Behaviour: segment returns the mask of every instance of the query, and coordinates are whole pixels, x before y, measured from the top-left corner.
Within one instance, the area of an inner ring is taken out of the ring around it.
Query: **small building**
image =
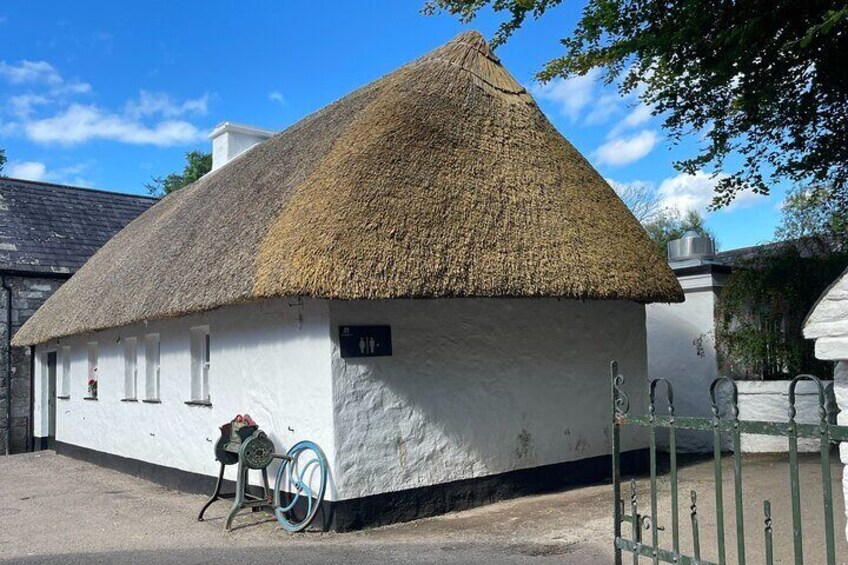
[[[11,335],[21,327],[44,301],[76,271],[107,241],[136,217],[155,203],[156,199],[48,183],[0,177],[0,283],[2,287],[2,300],[0,304],[0,406],[0,453],[17,453],[41,447],[33,444],[32,381],[31,369],[32,359],[27,348],[10,346]]]
[[[666,378],[674,387],[675,408],[678,415],[698,417],[708,417],[712,415],[709,399],[709,386],[719,375],[719,364],[715,344],[715,308],[722,287],[731,270],[724,257],[716,255],[714,242],[708,237],[702,237],[694,232],[688,232],[680,239],[670,242],[668,246],[669,265],[683,288],[685,301],[674,304],[652,304],[647,306],[647,335],[649,378]],[[698,453],[712,451],[712,433],[689,430],[678,430],[676,440],[679,451]],[[667,448],[668,437],[663,433],[658,438],[658,444]]]
[[[713,241],[690,231],[668,245],[669,265],[685,292],[685,302],[672,304],[652,304],[647,306],[648,365],[650,378],[664,378],[670,381],[674,389],[676,414],[681,416],[712,417],[712,409],[709,394],[710,385],[721,376],[736,378],[740,419],[782,422],[787,420],[789,380],[762,381],[760,375],[750,375],[748,367],[734,368],[723,366],[716,349],[716,311],[721,293],[734,269],[753,261],[764,260],[791,249],[803,257],[810,257],[823,253],[831,243],[812,239],[773,243],[717,252]],[[679,451],[698,453],[713,452],[713,433],[679,429],[675,440]],[[802,383],[797,389],[798,422],[813,423],[818,422],[818,401],[816,388],[809,383]],[[778,452],[787,450],[786,439],[752,434],[742,434],[742,450],[746,452]],[[731,411],[727,386],[717,389],[717,399],[721,416],[728,417]],[[818,442],[801,440],[798,447],[803,451],[819,451]],[[668,437],[660,434],[657,444],[667,448]],[[831,375],[818,375],[823,379],[829,379]],[[729,436],[725,448],[730,448]]]
[[[301,439],[312,439],[324,449],[331,471],[324,526],[341,530],[417,517],[607,476],[610,450],[609,363],[615,358],[628,378],[634,408],[643,408],[646,370],[645,303],[681,301],[681,287],[634,217],[594,168],[548,121],[524,87],[506,71],[478,33],[465,33],[429,54],[360,89],[247,150],[189,186],[166,197],[105,245],[15,336],[16,344],[34,346],[37,378],[35,434],[42,438],[55,425],[57,452],[96,461],[184,489],[210,490],[217,467],[212,453],[219,426],[238,413],[250,413],[281,450]],[[628,434],[622,441],[631,458],[643,457],[646,437]],[[56,414],[46,409],[53,381],[61,394]],[[223,128],[219,135],[239,135],[239,128]]]

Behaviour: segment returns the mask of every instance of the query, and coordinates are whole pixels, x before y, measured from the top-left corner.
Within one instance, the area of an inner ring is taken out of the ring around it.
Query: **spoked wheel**
[[[291,532],[299,532],[308,527],[314,519],[324,498],[327,480],[327,466],[326,459],[321,449],[312,441],[301,441],[293,446],[288,452],[277,472],[274,490],[274,504],[275,514],[281,526]]]

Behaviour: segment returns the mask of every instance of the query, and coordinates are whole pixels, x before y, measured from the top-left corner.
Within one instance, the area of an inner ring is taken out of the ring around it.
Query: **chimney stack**
[[[213,171],[223,166],[236,157],[256,145],[278,133],[274,131],[231,122],[224,122],[215,127],[209,137],[212,141]]]

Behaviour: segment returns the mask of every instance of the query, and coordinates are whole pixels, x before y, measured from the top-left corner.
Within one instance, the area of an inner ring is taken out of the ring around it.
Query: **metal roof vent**
[[[708,236],[701,236],[697,232],[689,231],[684,234],[681,238],[668,242],[667,247],[669,261],[680,261],[702,259],[711,259],[715,257],[715,244],[712,238]]]

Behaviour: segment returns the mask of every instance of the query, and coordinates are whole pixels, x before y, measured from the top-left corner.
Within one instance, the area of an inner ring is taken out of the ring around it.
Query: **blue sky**
[[[42,1],[8,0],[0,6],[0,143],[8,157],[7,175],[142,194],[151,177],[181,169],[185,151],[210,148],[206,136],[216,123],[227,120],[276,129],[286,128],[304,116],[434,48],[465,29],[476,29],[491,38],[499,19],[487,12],[467,27],[448,15],[428,17],[419,14],[423,0],[280,2],[276,1],[138,2]],[[614,184],[647,183],[669,207],[706,209],[713,181],[707,173],[693,177],[678,174],[671,163],[690,152],[697,139],[672,148],[665,140],[657,118],[651,118],[635,99],[623,99],[590,76],[541,86],[532,79],[543,63],[559,53],[558,39],[573,29],[581,3],[567,2],[540,21],[530,23],[497,52],[508,69],[534,93],[540,105],[559,130]],[[769,241],[780,218],[779,206],[783,191],[778,188],[771,197],[744,196],[728,210],[707,214],[723,250]]]

